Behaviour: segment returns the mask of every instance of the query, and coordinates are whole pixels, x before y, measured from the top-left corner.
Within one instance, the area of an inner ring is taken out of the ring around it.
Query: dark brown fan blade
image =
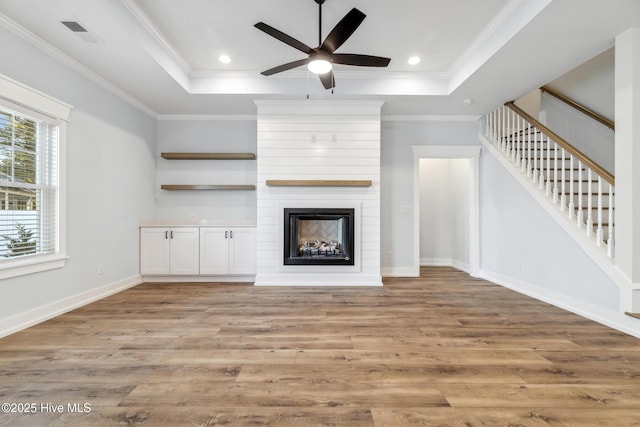
[[[311,53],[312,48],[288,35],[262,22],[255,24],[254,26],[262,31],[286,44],[307,54]]]
[[[335,87],[335,80],[334,76],[333,71],[332,71],[327,72],[327,73],[319,75],[319,77],[325,89],[330,89],[334,87]]]
[[[332,63],[357,66],[382,67],[387,67],[390,61],[390,58],[366,55],[354,54],[338,54],[334,53],[332,56]]]
[[[309,60],[306,58],[304,59],[295,61],[278,66],[267,70],[260,73],[265,76],[268,76],[285,71],[307,64]]]
[[[349,38],[367,16],[364,13],[355,8],[349,11],[336,26],[332,30],[321,45],[320,49],[332,54],[337,49]]]

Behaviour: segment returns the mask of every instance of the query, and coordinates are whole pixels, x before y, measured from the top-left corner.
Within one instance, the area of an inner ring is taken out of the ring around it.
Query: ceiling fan
[[[355,31],[367,15],[355,8],[348,12],[331,31],[323,41],[321,32],[322,24],[322,6],[325,0],[314,0],[319,6],[319,16],[318,47],[312,48],[288,35],[262,22],[256,23],[255,27],[286,44],[307,54],[307,58],[291,62],[263,71],[262,75],[268,76],[302,66],[307,65],[309,70],[318,75],[325,89],[335,88],[335,78],[332,68],[334,64],[374,67],[385,67],[390,63],[390,58],[358,54],[334,53]]]

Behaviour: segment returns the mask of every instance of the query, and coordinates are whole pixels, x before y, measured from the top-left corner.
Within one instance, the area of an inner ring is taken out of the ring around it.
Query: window
[[[54,268],[63,267],[65,258],[64,183],[64,139],[66,132],[66,117],[71,109],[67,105],[0,75],[0,279]]]
[[[56,252],[57,177],[56,162],[58,135],[58,126],[35,120],[8,110],[0,110],[0,197],[3,201],[0,213],[0,259],[42,254],[52,254]]]

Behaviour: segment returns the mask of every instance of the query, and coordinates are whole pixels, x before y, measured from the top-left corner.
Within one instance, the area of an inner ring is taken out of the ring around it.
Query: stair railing
[[[547,86],[541,86],[540,90],[552,96],[587,116],[607,127],[613,131],[615,131],[615,122],[592,110],[579,103],[563,94],[562,94]]]
[[[497,110],[488,114],[486,118],[486,137],[535,185],[588,237],[594,240],[597,247],[604,247],[609,258],[613,258],[614,234],[614,190],[615,180],[613,175],[513,103],[509,102]]]

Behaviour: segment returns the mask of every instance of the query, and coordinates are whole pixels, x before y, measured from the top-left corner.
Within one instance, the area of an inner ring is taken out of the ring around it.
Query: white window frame
[[[67,258],[66,251],[66,153],[67,125],[72,107],[65,103],[0,74],[0,106],[30,116],[45,116],[49,121],[58,125],[59,132],[58,139],[58,211],[56,216],[57,220],[57,244],[58,250],[53,254],[38,256],[19,257],[15,259],[5,260],[0,264],[0,279],[14,277],[64,267]]]

